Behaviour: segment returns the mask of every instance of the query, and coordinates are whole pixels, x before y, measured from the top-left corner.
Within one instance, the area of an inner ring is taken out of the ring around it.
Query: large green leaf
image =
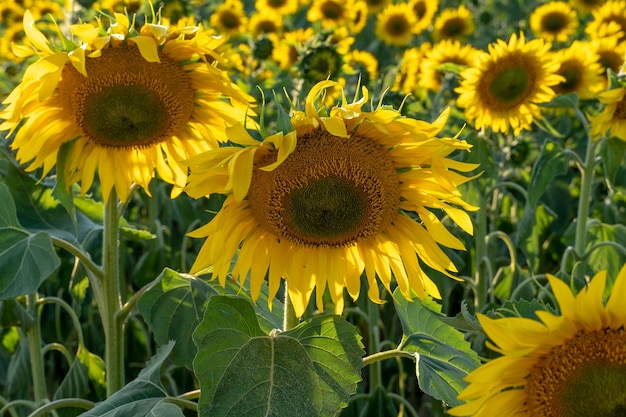
[[[137,378],[107,399],[99,403],[92,409],[80,415],[80,417],[123,417],[136,416],[183,417],[184,415],[180,408],[172,404],[164,402],[167,393],[160,381],[160,371],[163,363],[172,350],[174,341],[159,348],[155,354],[140,373]]]
[[[60,260],[56,254],[49,235],[41,232],[31,235],[20,229],[6,227],[0,229],[0,299],[6,299],[36,292],[42,282],[48,278],[60,265]]]
[[[171,340],[176,340],[177,342],[172,351],[171,358],[175,363],[191,368],[193,359],[197,353],[197,349],[191,338],[192,333],[201,319],[210,295],[215,294],[215,290],[205,282],[192,276],[184,276],[170,269],[165,269],[157,279],[156,284],[142,295],[137,305],[138,310],[153,331],[156,342],[160,345],[166,344]]]
[[[11,227],[20,228],[15,205],[9,189],[5,184],[0,182],[0,228]]]
[[[397,290],[394,294],[394,302],[398,316],[402,325],[404,336],[400,348],[404,351],[416,353],[416,373],[420,388],[426,393],[451,405],[457,405],[461,403],[456,397],[467,384],[462,379],[479,365],[479,360],[469,343],[464,340],[464,334],[439,319],[440,306],[427,297],[422,301],[416,298],[411,302],[405,299]]]
[[[607,294],[622,267],[626,261],[626,226],[621,224],[611,225],[598,222],[594,222],[589,224],[587,232],[587,251],[596,246],[590,254],[588,258],[588,264],[593,267],[593,272],[596,273],[603,270],[607,270]],[[602,242],[609,242],[608,244]]]
[[[186,274],[181,274],[170,269],[166,268],[157,279],[154,285],[140,297],[137,307],[140,312],[153,332],[157,343],[161,346],[171,340],[177,341],[170,358],[175,363],[192,369],[192,362],[198,351],[192,339],[192,334],[202,317],[211,296],[216,294],[225,295],[237,295],[246,299],[250,298],[246,291],[241,291],[238,285],[228,282],[225,289],[215,282],[208,282]],[[267,332],[281,326],[282,313],[283,309],[279,301],[273,299],[273,307],[271,312],[267,306],[267,288],[264,287],[256,310],[261,328]]]
[[[286,332],[265,334],[259,326],[257,317],[249,301],[234,297],[214,296],[210,300],[203,320],[194,332],[194,338],[199,350],[193,365],[202,391],[198,408],[202,417],[225,416],[323,417],[337,415],[353,393],[360,378],[361,359],[363,352],[356,329],[339,317],[326,315],[313,318]]]

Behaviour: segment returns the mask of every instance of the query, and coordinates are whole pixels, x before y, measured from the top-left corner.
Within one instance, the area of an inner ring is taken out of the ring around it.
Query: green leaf
[[[527,204],[518,227],[516,238],[517,246],[525,252],[527,264],[533,272],[539,272],[540,260],[540,256],[543,252],[543,244],[550,225],[555,220],[555,216],[549,212],[545,205],[540,203],[534,208]]]
[[[411,302],[406,300],[397,289],[394,293],[394,304],[403,329],[404,339],[401,345],[401,350],[416,354],[416,373],[421,390],[435,398],[446,402],[451,405],[457,405],[461,403],[456,397],[467,384],[463,379],[480,364],[476,353],[472,350],[470,344],[464,340],[464,334],[439,319],[440,306],[427,297],[422,301],[416,298]]]
[[[165,269],[157,279],[155,285],[143,294],[139,300],[137,306],[139,312],[143,317],[153,332],[156,342],[160,345],[167,344],[169,340],[177,340],[170,357],[174,363],[185,366],[192,370],[192,362],[197,352],[197,348],[193,342],[191,336],[202,316],[210,295],[217,292],[205,282],[192,276],[184,276],[170,269]]]
[[[605,175],[611,184],[615,185],[617,178],[617,174],[624,169],[623,163],[626,156],[626,142],[622,139],[611,137],[606,140],[600,152]]]
[[[251,301],[250,297],[245,289],[241,291],[239,285],[228,281],[225,289],[215,282],[207,282],[190,275],[180,274],[167,267],[156,280],[155,285],[142,295],[137,306],[139,311],[154,334],[156,342],[160,345],[164,344],[171,340],[177,341],[170,358],[174,363],[192,369],[192,362],[198,351],[192,339],[192,335],[203,315],[210,298],[214,295],[237,295]],[[256,311],[261,327],[265,332],[281,327],[282,313],[282,305],[274,299],[272,313],[267,306],[267,287],[264,285]]]
[[[528,188],[528,204],[533,208],[537,207],[540,198],[548,186],[557,176],[565,174],[568,168],[568,162],[567,155],[563,152],[563,148],[554,142],[546,141],[542,150],[532,169],[530,182]]]
[[[15,204],[12,197],[9,189],[4,183],[0,183],[0,228],[8,227],[21,228],[17,216]]]
[[[587,261],[589,265],[593,267],[593,272],[596,273],[603,270],[607,270],[607,283],[605,296],[608,294],[620,270],[626,262],[626,226],[619,224],[613,225],[597,222],[593,222],[588,225],[587,236],[587,251],[595,246],[594,250],[590,253]],[[621,246],[621,249],[615,246],[613,245]]]
[[[356,385],[360,378],[362,347],[355,329],[341,318],[333,316],[319,316],[305,322],[285,333],[271,332],[268,337],[262,330],[250,301],[234,297],[214,296],[210,301],[203,320],[194,332],[194,338],[199,350],[193,365],[201,387],[199,410],[202,417],[225,416],[323,417],[336,415],[346,405],[350,395],[356,391]]]
[[[537,103],[538,106],[548,108],[569,108],[574,110],[578,109],[579,104],[579,100],[578,93],[568,93],[570,94],[559,95],[550,101],[543,103]]]
[[[487,312],[487,315],[493,318],[495,317],[499,318],[508,317],[521,317],[536,320],[540,318],[536,315],[536,311],[548,311],[556,315],[556,310],[549,305],[544,304],[535,299],[531,300],[533,301],[521,300],[509,301],[505,303],[500,307],[494,310]]]
[[[48,278],[60,265],[60,261],[53,247],[50,236],[42,232],[30,235],[26,232],[12,228],[0,228],[0,300],[19,296],[36,292],[42,282]]]
[[[125,386],[106,400],[98,403],[94,408],[80,415],[80,417],[121,417],[136,416],[183,417],[184,415],[181,409],[174,405],[164,402],[167,393],[160,381],[160,370],[165,360],[172,350],[175,342],[159,347],[155,354],[140,373],[137,378]]]

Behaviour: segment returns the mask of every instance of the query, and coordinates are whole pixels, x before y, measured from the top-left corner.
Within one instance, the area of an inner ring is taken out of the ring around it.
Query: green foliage
[[[311,416],[334,416],[346,405],[350,395],[355,392],[360,375],[362,349],[356,329],[340,318],[332,316],[321,316],[315,317],[286,332],[270,332],[269,336],[260,327],[254,310],[248,301],[231,297],[217,296],[211,298],[203,320],[194,333],[194,340],[200,349],[193,364],[200,382],[201,394],[199,405],[200,414],[207,416],[284,416],[288,415]]]
[[[440,306],[427,297],[423,301],[416,298],[411,302],[407,301],[397,290],[394,294],[394,300],[397,313],[402,325],[404,337],[400,345],[401,350],[415,354],[416,360],[416,373],[420,388],[426,393],[451,405],[457,405],[461,403],[455,398],[466,385],[462,379],[478,366],[479,362],[477,355],[470,348],[462,333],[444,321],[440,320]]]

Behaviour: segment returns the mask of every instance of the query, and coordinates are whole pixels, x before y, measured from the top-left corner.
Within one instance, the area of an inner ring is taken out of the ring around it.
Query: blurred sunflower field
[[[0,416],[327,417],[443,416],[626,417],[626,0],[515,1],[379,0],[167,0],[2,0],[0,14]]]

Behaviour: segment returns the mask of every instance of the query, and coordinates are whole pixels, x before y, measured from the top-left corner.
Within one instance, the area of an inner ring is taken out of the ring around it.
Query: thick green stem
[[[42,344],[40,332],[40,324],[37,311],[37,293],[27,296],[28,307],[34,319],[34,324],[26,330],[27,338],[29,347],[31,372],[33,383],[34,400],[38,404],[47,398],[47,393],[43,359]]]
[[[103,260],[103,273],[102,286],[103,306],[100,305],[105,334],[105,359],[107,383],[107,396],[110,396],[121,388],[124,382],[123,333],[123,320],[120,320],[118,313],[122,307],[120,292],[119,247],[119,224],[118,201],[116,193],[112,191],[106,204],[104,215]]]
[[[284,306],[283,327],[283,331],[287,331],[295,327],[299,324],[299,320],[296,315],[294,307],[289,296],[287,285],[287,281],[285,281],[285,285]]]
[[[486,196],[480,196],[477,224],[475,235],[475,280],[476,292],[475,305],[476,311],[480,311],[486,304],[489,287],[489,278],[486,273],[483,273],[483,262],[487,254],[487,245],[486,241],[487,235],[487,200]]]
[[[369,365],[376,364],[381,361],[388,359],[403,357],[408,358],[415,360],[417,354],[404,351],[397,349],[393,349],[375,353],[363,358],[363,363],[365,366]]]
[[[587,245],[587,225],[590,202],[591,189],[595,168],[595,154],[596,144],[591,138],[588,142],[584,164],[581,170],[581,186],[579,198],[578,210],[576,224],[576,230],[574,246],[575,251],[579,259],[582,259]],[[584,259],[580,269],[583,274],[585,270],[585,264]]]
[[[368,305],[369,339],[369,344],[368,349],[371,357],[379,353],[380,345],[380,335],[379,326],[380,312],[378,304],[369,301]],[[369,368],[369,378],[370,392],[372,392],[378,387],[382,387],[382,371],[381,364],[374,360]],[[365,365],[369,363],[364,360]]]

